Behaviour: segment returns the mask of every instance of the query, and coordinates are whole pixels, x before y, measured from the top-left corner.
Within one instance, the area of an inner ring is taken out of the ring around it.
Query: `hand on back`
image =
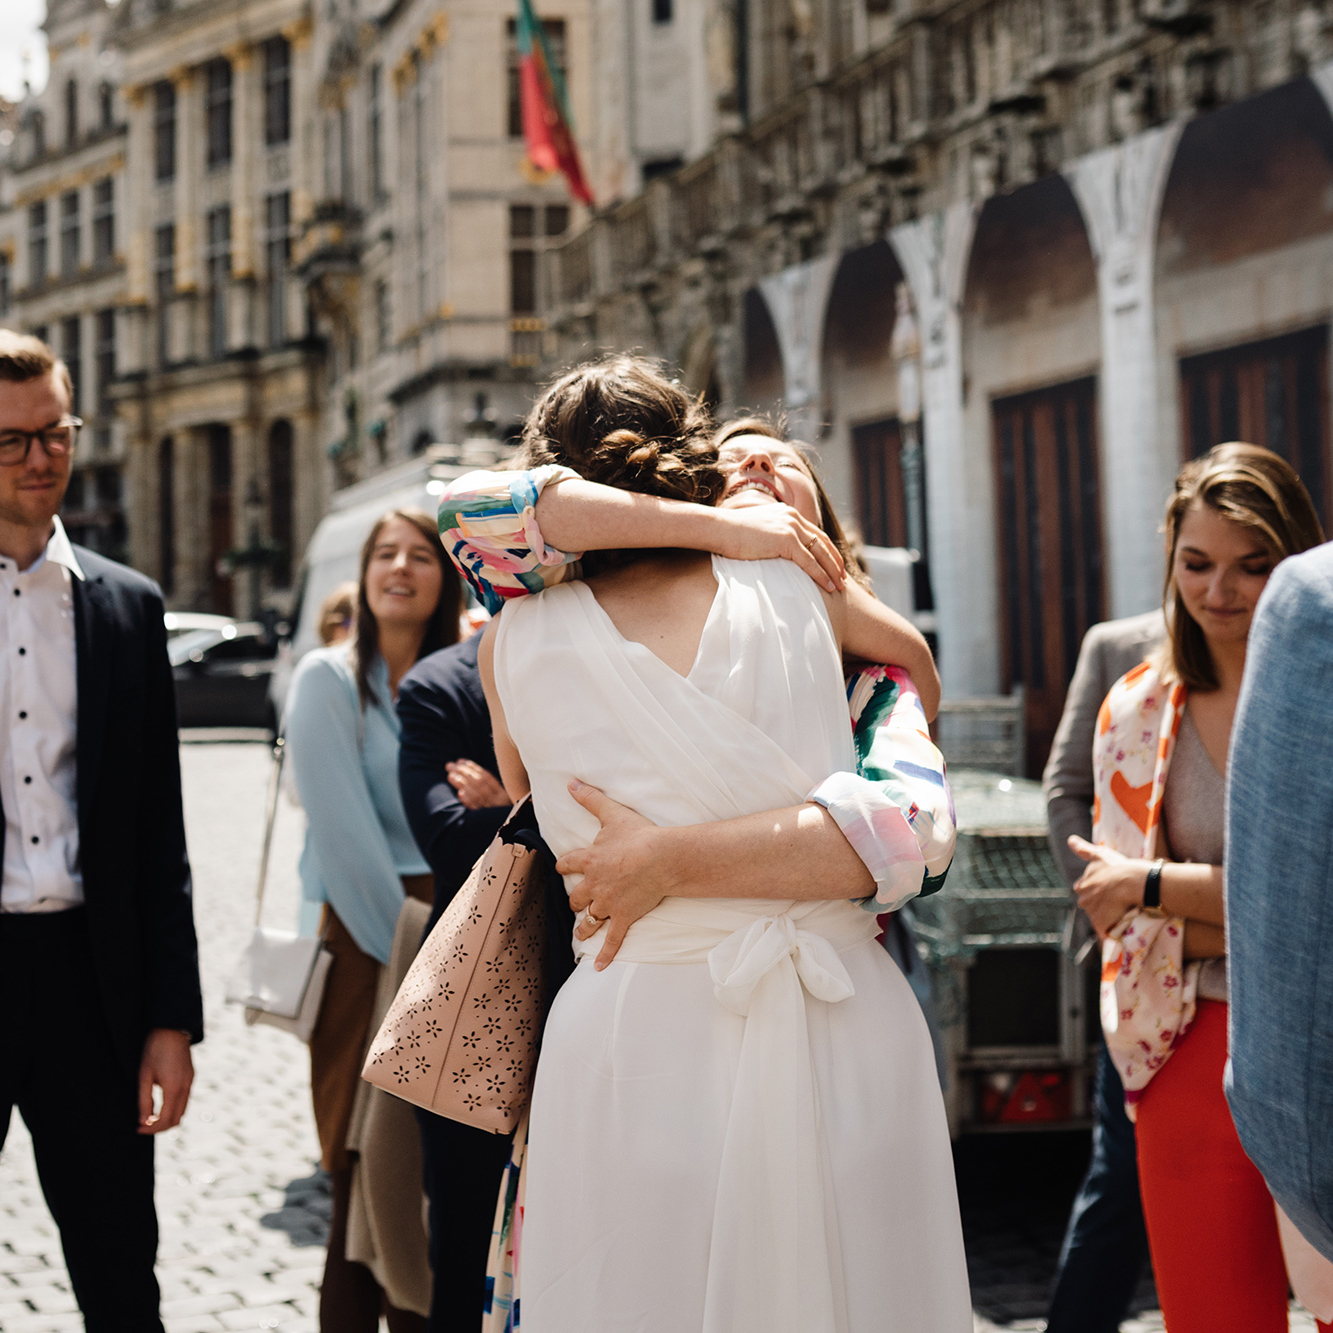
[[[819,586],[830,592],[840,591],[844,587],[846,571],[841,554],[825,532],[789,505],[772,503],[743,508],[719,510],[718,515],[723,524],[716,554],[739,560],[787,559],[798,565]]]

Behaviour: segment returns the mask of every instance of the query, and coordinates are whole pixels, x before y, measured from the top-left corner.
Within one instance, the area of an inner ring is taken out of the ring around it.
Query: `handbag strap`
[[[285,756],[285,735],[279,734],[274,741],[267,798],[266,822],[261,854],[256,892],[255,922],[256,928],[261,924],[263,903],[266,886],[270,852],[280,793],[281,777]]]

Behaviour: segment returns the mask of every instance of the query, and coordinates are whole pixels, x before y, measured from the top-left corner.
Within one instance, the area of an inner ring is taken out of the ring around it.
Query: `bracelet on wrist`
[[[1160,910],[1161,904],[1161,879],[1164,860],[1159,858],[1149,868],[1145,882],[1143,897],[1143,905],[1145,909],[1154,910]]]

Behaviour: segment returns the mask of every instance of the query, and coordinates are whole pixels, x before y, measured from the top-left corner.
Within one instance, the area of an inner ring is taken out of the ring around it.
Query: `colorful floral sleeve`
[[[859,766],[857,774],[836,773],[817,786],[808,799],[826,807],[875,880],[876,895],[863,901],[863,907],[878,914],[898,909],[913,897],[927,895],[942,888],[954,851],[956,820],[942,755],[929,736],[927,719],[910,676],[899,666],[870,666],[848,679],[848,694]]]
[[[487,610],[496,614],[508,598],[523,596],[578,577],[581,554],[561,552],[544,543],[535,517],[535,506],[543,488],[551,482],[574,478],[579,474],[562,466],[553,464],[526,471],[475,471],[455,480],[443,494],[438,511],[439,530],[444,547]]]

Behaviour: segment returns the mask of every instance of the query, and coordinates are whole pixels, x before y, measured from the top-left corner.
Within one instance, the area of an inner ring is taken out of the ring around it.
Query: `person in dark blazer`
[[[434,875],[434,903],[427,934],[460,888],[506,818],[511,804],[498,780],[489,717],[476,662],[481,635],[423,657],[400,682],[397,707],[401,724],[399,775],[403,803],[412,832]],[[424,1183],[429,1202],[430,1259],[434,1281],[430,1333],[446,1333],[479,1326],[484,1302],[486,1266],[499,1188],[510,1150],[510,1136],[494,1134],[417,1109],[422,1138]]]
[[[1070,1216],[1060,1256],[1047,1323],[1049,1333],[1115,1333],[1124,1319],[1149,1252],[1139,1188],[1134,1127],[1125,1113],[1123,1088],[1103,1042],[1099,1046],[1091,1162]],[[1070,835],[1092,839],[1093,739],[1098,712],[1113,683],[1147,657],[1166,635],[1162,611],[1148,614],[1094,625],[1084,639],[1043,778],[1052,853],[1071,888],[1087,867],[1067,846]],[[1077,949],[1094,936],[1090,923],[1074,908],[1072,942]]]
[[[149,579],[70,542],[57,515],[67,485],[78,431],[68,371],[38,339],[0,330],[0,839],[0,1145],[16,1105],[30,1130],[43,1191],[58,1226],[75,1296],[91,1333],[162,1330],[155,1266],[158,1232],[153,1196],[153,1136],[180,1122],[193,1080],[190,1045],[202,1038],[202,1006],[181,798],[175,704],[160,591]]]

